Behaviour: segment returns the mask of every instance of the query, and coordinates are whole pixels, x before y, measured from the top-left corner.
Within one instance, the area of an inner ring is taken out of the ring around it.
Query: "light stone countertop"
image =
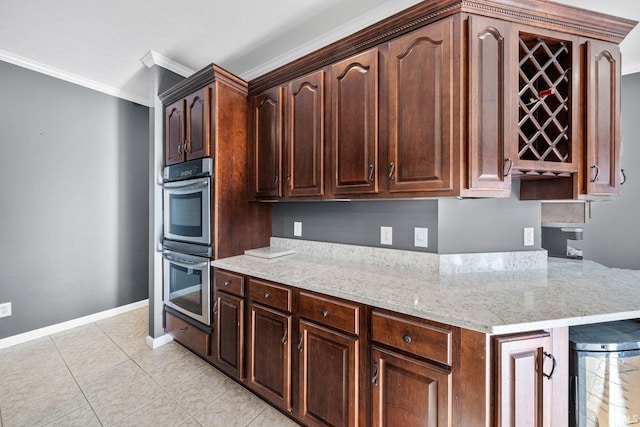
[[[295,254],[269,259],[244,255],[212,261],[212,266],[276,282],[418,317],[490,334],[501,334],[564,326],[619,320],[640,317],[640,271],[608,268],[594,262],[550,258],[544,268],[517,270],[443,274],[430,268],[382,265],[326,256],[316,256],[296,252]],[[376,248],[383,253],[390,250]],[[438,255],[424,254],[431,258]]]

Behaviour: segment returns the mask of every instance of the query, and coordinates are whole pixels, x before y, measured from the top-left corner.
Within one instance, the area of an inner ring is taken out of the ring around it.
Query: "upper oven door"
[[[164,239],[207,245],[211,245],[211,181],[209,177],[172,182],[168,182],[163,185],[164,201]]]

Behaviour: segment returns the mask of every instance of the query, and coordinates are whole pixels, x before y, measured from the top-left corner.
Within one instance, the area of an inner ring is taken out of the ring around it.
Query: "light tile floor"
[[[29,426],[186,426],[251,426],[289,427],[296,424],[174,341],[153,351],[146,345],[148,310],[143,308],[5,349],[0,350],[0,427]]]

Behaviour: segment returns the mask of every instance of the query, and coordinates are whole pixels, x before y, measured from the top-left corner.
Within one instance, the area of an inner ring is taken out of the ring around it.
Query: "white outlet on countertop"
[[[380,229],[380,243],[383,245],[392,245],[392,227],[385,226],[381,226]]]
[[[296,222],[298,221],[294,222],[294,236],[299,237],[303,236],[302,235],[302,222]]]
[[[419,247],[428,248],[428,228],[416,227],[414,229],[414,245],[415,247]]]
[[[532,227],[525,227],[524,230],[524,246],[533,246],[534,244],[534,228]]]

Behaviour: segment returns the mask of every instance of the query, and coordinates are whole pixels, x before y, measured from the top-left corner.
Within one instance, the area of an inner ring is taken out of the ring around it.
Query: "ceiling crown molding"
[[[155,65],[161,66],[161,67],[166,69],[186,78],[189,77],[195,73],[195,71],[176,62],[152,50],[150,50],[141,58],[141,62],[146,66],[150,68]]]
[[[0,49],[0,60],[43,74],[100,92],[109,95],[149,107],[149,102],[148,98],[144,97],[107,85],[86,78],[48,65],[19,56]]]

